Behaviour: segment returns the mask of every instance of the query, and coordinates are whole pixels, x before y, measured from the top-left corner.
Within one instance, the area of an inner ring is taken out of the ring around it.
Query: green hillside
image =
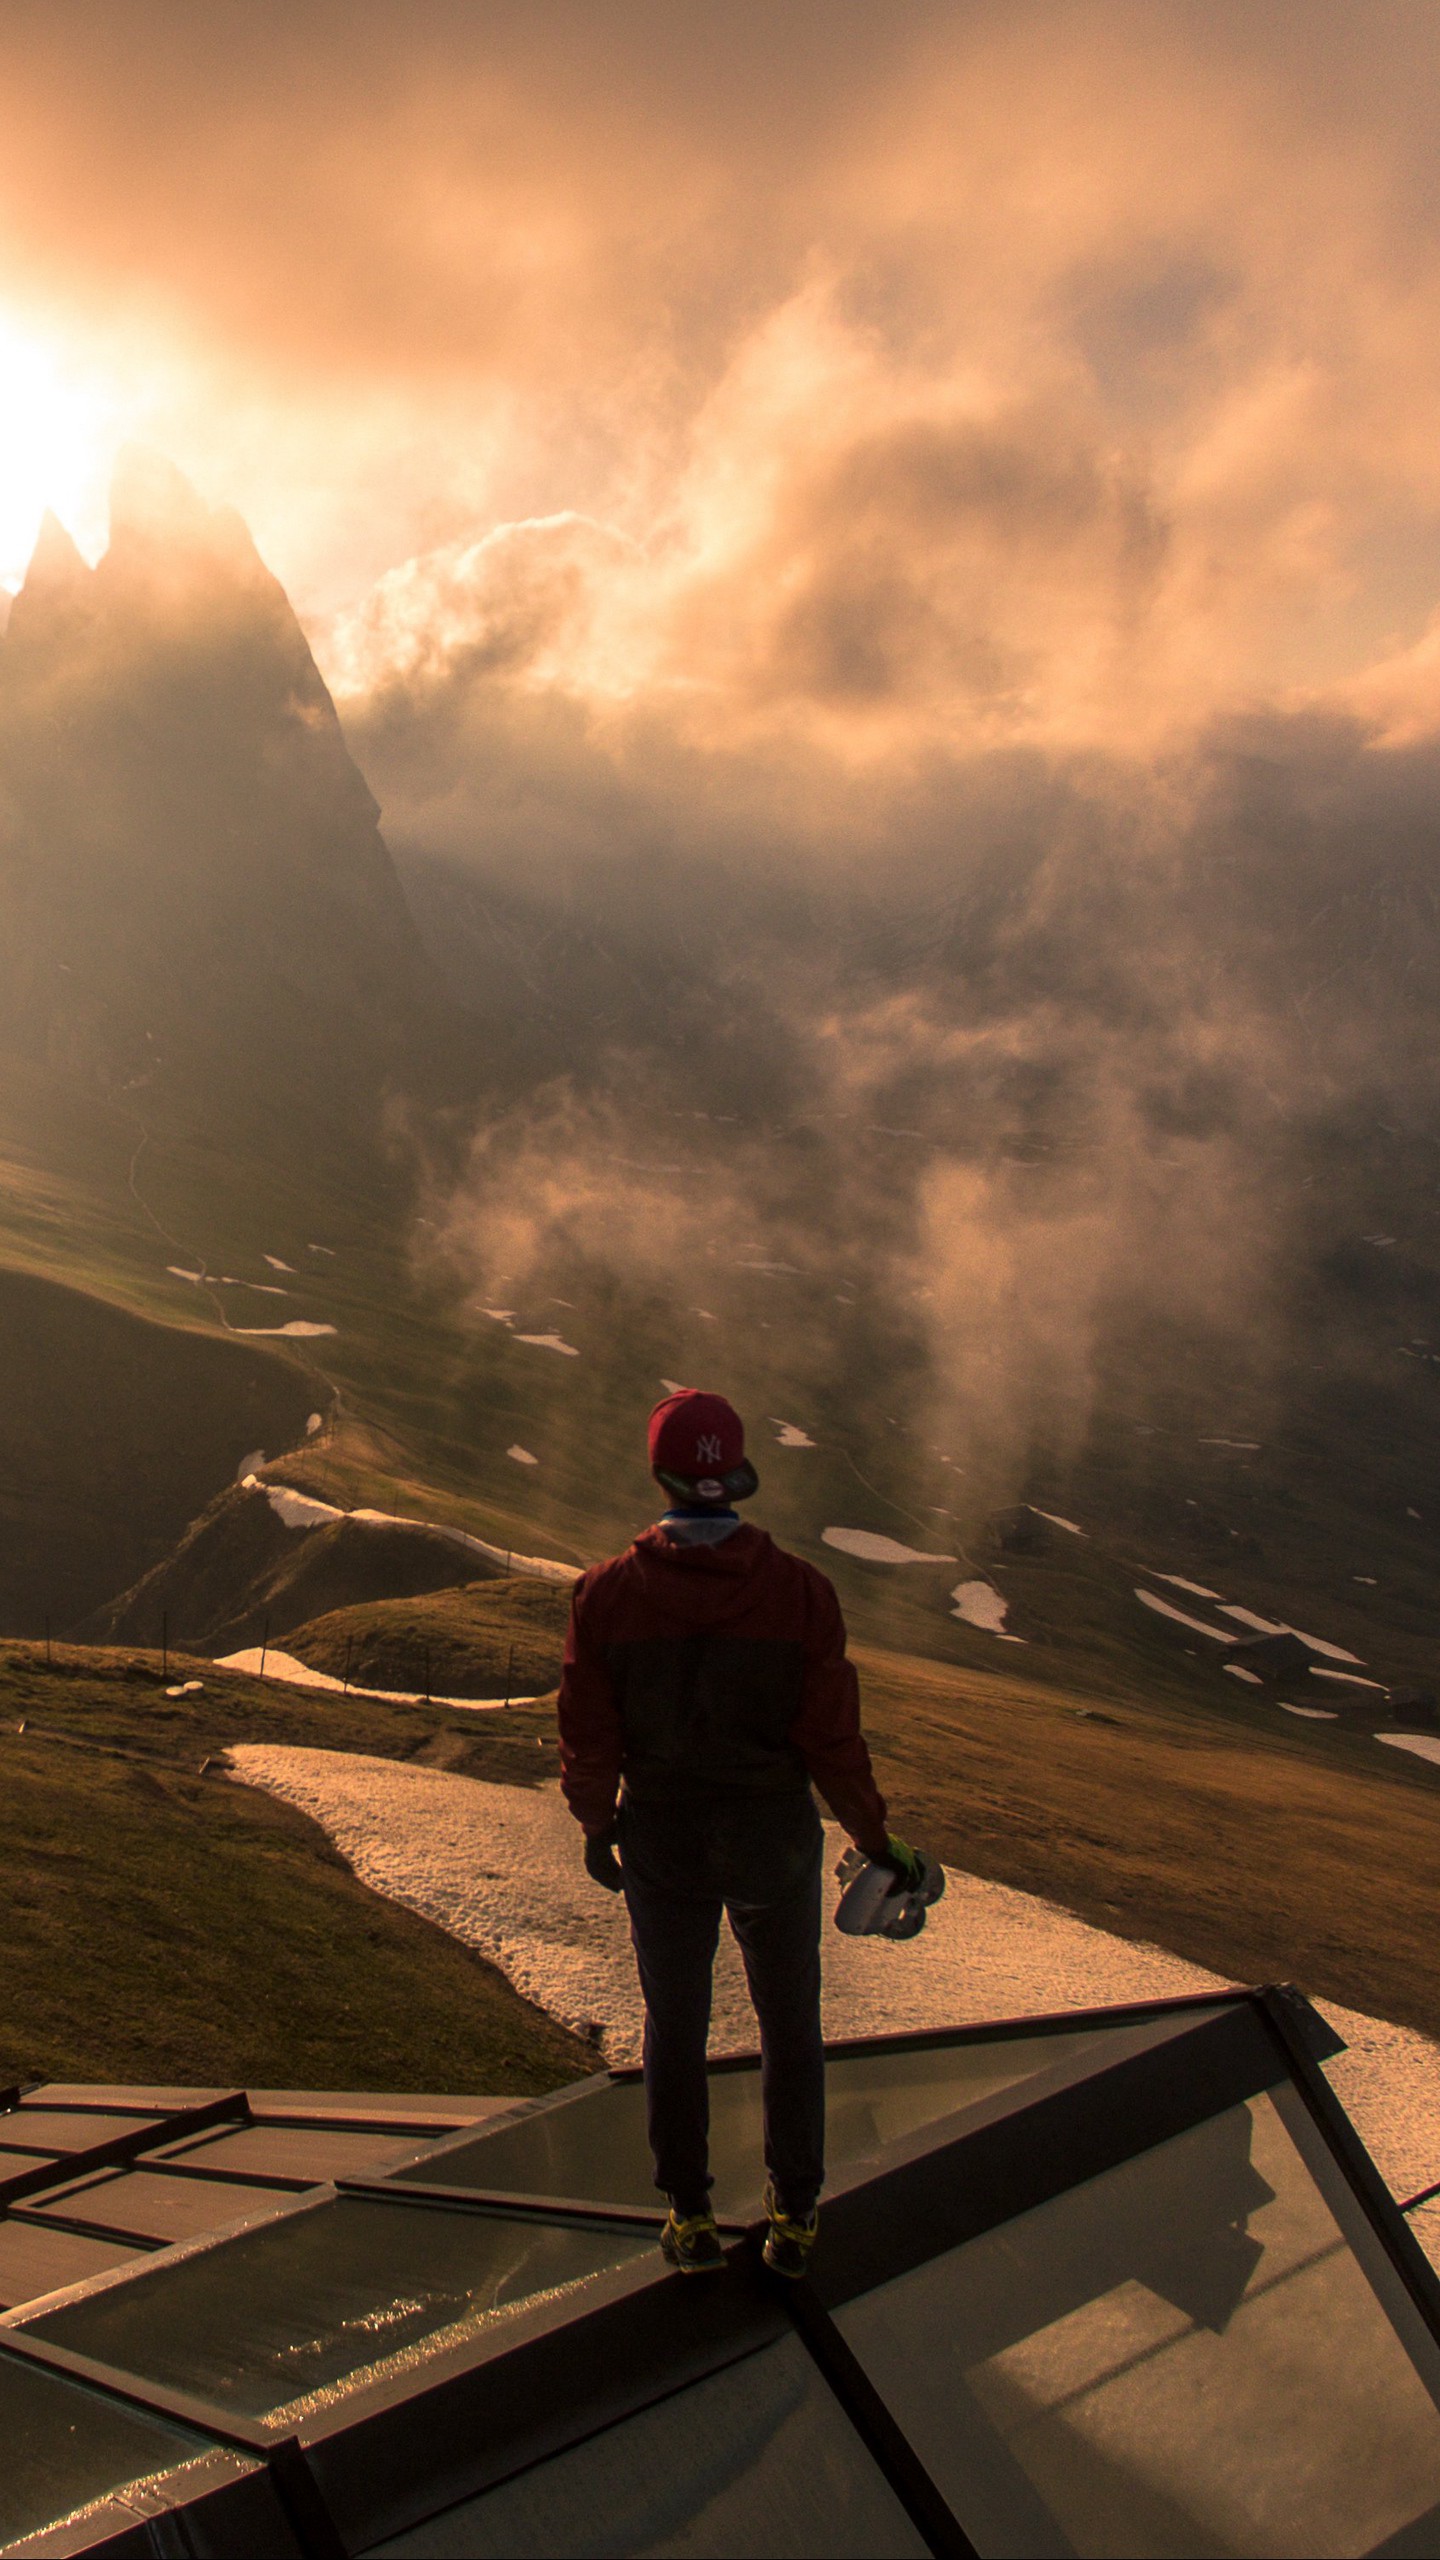
[[[541,2091],[594,2066],[590,2050],[516,1995],[498,1973],[438,1929],[360,1885],[315,1826],[261,1792],[228,1783],[212,1755],[238,1739],[349,1747],[387,1756],[445,1758],[447,1727],[401,1709],[349,1707],[342,1720],[296,1695],[179,1659],[171,1679],[204,1678],[200,1697],[167,1701],[156,1660],[72,1650],[0,1647],[0,1929],[6,1952],[0,1992],[0,2080],[67,2079],[489,2093]],[[529,1735],[513,1756],[527,1777],[538,1757]]]

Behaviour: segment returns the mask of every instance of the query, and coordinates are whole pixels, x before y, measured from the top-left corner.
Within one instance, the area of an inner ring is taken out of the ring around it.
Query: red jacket
[[[603,1830],[613,1817],[621,1780],[634,1798],[653,1800],[729,1787],[781,1793],[813,1784],[863,1852],[877,1855],[886,1847],[886,1813],[860,1727],[858,1685],[837,1597],[827,1577],[746,1524],[718,1545],[679,1545],[657,1527],[646,1530],[625,1553],[588,1571],[575,1586],[559,1701],[562,1786],[571,1810],[589,1833]]]

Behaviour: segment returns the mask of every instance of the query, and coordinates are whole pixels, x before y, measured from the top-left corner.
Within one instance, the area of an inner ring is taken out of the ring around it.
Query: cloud
[[[496,524],[579,511],[649,544],[676,531],[761,578],[789,564],[798,590],[753,669],[868,697],[916,664],[973,691],[962,638],[1044,692],[1070,656],[1069,692],[1127,691],[1137,665],[1172,711],[1185,692],[1333,674],[1426,619],[1440,570],[1435,213],[1425,121],[1440,33],[1429,13],[1401,5],[1137,6],[912,5],[903,11],[619,1],[603,10],[509,0],[313,0],[299,12],[253,0],[196,12],[149,0],[116,15],[75,1],[9,17],[0,44],[12,125],[0,182],[0,305],[107,358],[143,432],[244,513],[302,609],[331,611],[407,557],[479,538]],[[886,585],[890,492],[938,510],[962,595],[917,611],[913,575]],[[830,507],[855,515],[854,555],[823,546],[840,588],[804,575],[805,521]],[[1105,597],[1155,578],[1165,591],[1127,658]],[[967,611],[964,581],[1004,586],[987,541],[1019,548],[1018,596]]]
[[[0,176],[0,300],[144,357],[148,434],[245,514],[300,606],[436,948],[484,1024],[532,1045],[460,1169],[432,1173],[430,1211],[461,1274],[579,1256],[652,1301],[672,1255],[704,1264],[733,1219],[780,1261],[830,1258],[893,1373],[965,1398],[992,1473],[1018,1466],[1043,1417],[1082,1412],[1127,1343],[1170,1320],[1268,1356],[1301,1308],[1313,1259],[1362,1195],[1375,1116],[1417,1131],[1431,1106],[1440,494],[1440,255],[1429,127],[1440,19],[1406,5],[914,6],[330,6],[180,11],[144,0],[122,15],[63,7],[3,36],[14,142]],[[725,1141],[684,1144],[685,1177],[652,1177],[677,1110],[738,1114]],[[857,1344],[842,1319],[814,1347],[815,1379],[856,1373]]]

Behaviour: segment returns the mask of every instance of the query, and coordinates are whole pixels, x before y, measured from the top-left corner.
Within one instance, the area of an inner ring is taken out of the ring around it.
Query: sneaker
[[[809,2261],[818,2235],[818,2210],[814,2208],[806,2218],[793,2217],[781,2209],[773,2185],[766,2185],[764,2208],[769,2225],[762,2252],[765,2264],[774,2272],[792,2280],[803,2278],[808,2272]]]
[[[672,2205],[662,2230],[660,2244],[663,2256],[679,2272],[686,2275],[719,2270],[724,2265],[723,2250],[714,2216],[708,2209],[682,2218]]]

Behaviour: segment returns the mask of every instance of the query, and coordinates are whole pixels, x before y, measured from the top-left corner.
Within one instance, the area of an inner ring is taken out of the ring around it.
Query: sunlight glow
[[[125,430],[116,389],[61,348],[0,310],[0,584],[13,589],[21,582],[45,509],[52,509],[86,550],[103,541],[105,482],[114,448]]]

